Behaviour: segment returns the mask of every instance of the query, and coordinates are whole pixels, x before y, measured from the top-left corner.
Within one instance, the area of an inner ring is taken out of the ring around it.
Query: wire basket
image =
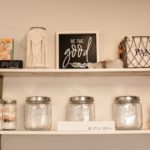
[[[150,36],[134,36],[130,37],[126,37],[120,42],[119,49],[119,55],[121,60],[123,61],[125,69],[126,68],[149,68],[150,66]]]

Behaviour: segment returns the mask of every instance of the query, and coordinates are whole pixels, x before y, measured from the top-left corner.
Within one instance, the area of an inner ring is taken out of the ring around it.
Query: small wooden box
[[[0,60],[0,68],[5,68],[12,69],[16,69],[23,68],[23,61],[21,60]]]

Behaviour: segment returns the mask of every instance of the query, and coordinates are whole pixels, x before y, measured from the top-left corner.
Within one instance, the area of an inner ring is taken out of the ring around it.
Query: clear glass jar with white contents
[[[51,101],[49,97],[37,96],[31,96],[33,97],[28,97],[26,98],[25,113],[25,129],[30,130],[49,130],[51,126]]]
[[[74,96],[76,97],[71,97],[69,103],[67,107],[67,120],[70,121],[94,121],[95,119],[95,114],[94,99],[93,97],[85,96]]]
[[[116,129],[129,130],[141,129],[142,127],[142,107],[140,102],[140,98],[136,96],[119,96],[121,97],[116,97],[114,104],[114,109],[115,121]]]

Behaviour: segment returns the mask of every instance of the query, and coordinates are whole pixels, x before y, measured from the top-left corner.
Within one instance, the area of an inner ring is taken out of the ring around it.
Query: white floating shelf
[[[81,76],[150,76],[150,68],[133,68],[135,69],[127,68],[120,68],[118,69],[110,68],[108,69],[0,69],[0,75],[6,77],[16,77],[23,76],[21,77],[32,76],[37,77],[52,76],[57,77],[70,76],[74,77]]]
[[[146,135],[144,134],[149,134],[150,136],[150,130],[116,130],[114,131],[0,131],[0,134],[3,135],[127,135],[131,134],[130,135],[142,134]]]

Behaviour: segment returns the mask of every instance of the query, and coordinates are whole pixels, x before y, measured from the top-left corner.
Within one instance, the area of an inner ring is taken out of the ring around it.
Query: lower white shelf
[[[126,135],[130,134],[130,135],[134,134],[132,135],[137,134],[150,134],[150,130],[123,130],[107,131],[29,131],[21,130],[23,131],[18,131],[14,130],[16,131],[0,131],[0,135]]]

